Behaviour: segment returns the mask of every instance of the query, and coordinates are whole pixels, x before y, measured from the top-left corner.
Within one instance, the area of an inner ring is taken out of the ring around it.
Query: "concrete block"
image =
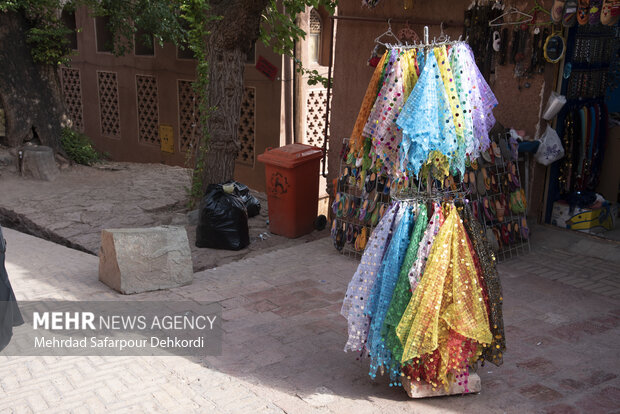
[[[123,229],[107,229],[102,231],[99,268],[99,280],[114,289],[124,294],[130,294],[176,287],[190,284],[193,279],[193,271],[190,247],[186,231],[183,227],[167,226],[160,226],[151,228]]]
[[[59,173],[59,170],[56,164],[54,153],[51,147],[43,146],[26,146],[21,149],[22,153],[21,168],[22,175],[31,177],[38,180],[53,181]]]
[[[413,386],[411,382],[405,377],[401,377],[401,382],[405,390],[410,398],[423,398],[470,393],[476,393],[481,391],[481,381],[479,376],[475,373],[470,373],[468,378],[467,387],[467,392],[465,392],[465,385],[459,385],[458,382],[452,383],[448,390],[443,387],[433,390],[431,386],[427,384]]]

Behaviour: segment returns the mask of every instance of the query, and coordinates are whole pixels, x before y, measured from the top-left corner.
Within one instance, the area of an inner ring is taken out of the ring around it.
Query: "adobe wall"
[[[113,160],[187,166],[188,150],[183,147],[180,135],[183,122],[180,110],[182,95],[179,88],[179,80],[193,81],[195,77],[195,59],[178,59],[175,45],[166,44],[162,47],[155,45],[155,56],[137,56],[132,53],[119,57],[106,53],[97,52],[95,22],[86,9],[82,8],[76,12],[77,27],[82,29],[78,34],[78,50],[71,63],[71,68],[79,71],[83,130],[94,142],[95,147],[100,151],[108,153]],[[249,137],[254,130],[254,142],[246,139],[236,169],[236,179],[259,191],[265,191],[264,166],[256,160],[256,156],[264,152],[267,147],[279,147],[285,140],[284,121],[281,117],[282,86],[282,58],[257,44],[256,59],[260,54],[278,68],[278,78],[273,82],[257,70],[252,62],[246,65],[244,86],[254,88],[253,105],[246,106],[247,115],[244,126]],[[139,107],[136,75],[153,76],[156,80],[156,106],[150,124],[151,135],[158,135],[157,131],[160,124],[172,125],[174,138],[174,153],[162,151],[158,140],[145,142],[139,138]],[[103,133],[101,109],[102,103],[98,72],[115,73],[117,87],[119,124],[120,130],[114,137]]]

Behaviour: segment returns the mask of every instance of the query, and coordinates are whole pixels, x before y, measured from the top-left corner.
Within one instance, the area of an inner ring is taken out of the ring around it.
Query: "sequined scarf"
[[[348,286],[341,310],[341,314],[348,320],[348,339],[344,350],[361,351],[367,339],[369,324],[369,319],[365,312],[368,298],[373,289],[376,279],[386,248],[390,241],[393,227],[399,208],[399,203],[393,203],[388,209],[370,237],[360,263]]]
[[[413,220],[413,210],[412,206],[405,205],[400,207],[404,212],[383,259],[370,300],[367,307],[367,314],[371,319],[370,327],[366,346],[370,356],[370,375],[374,377],[380,366],[390,366],[391,356],[389,350],[385,345],[382,329],[386,314],[397,283],[398,276],[407,252],[411,237]]]
[[[384,322],[382,330],[382,335],[385,340],[385,345],[391,354],[392,361],[398,364],[392,364],[391,375],[394,380],[400,372],[399,365],[403,350],[402,344],[396,333],[396,329],[409,302],[412,295],[408,276],[420,250],[420,243],[423,237],[428,221],[426,204],[421,204],[418,208],[418,212],[416,216],[415,224],[403,263],[401,267],[396,285]]]
[[[351,146],[354,147],[357,152],[364,146],[364,138],[362,133],[376,99],[379,88],[379,84],[384,66],[389,52],[383,53],[383,55],[373,74],[363,99],[361,107],[359,111],[357,119],[350,137]]]
[[[462,222],[455,207],[451,206],[447,219],[441,227],[433,245],[425,271],[418,287],[415,291],[396,330],[398,336],[404,344],[402,362],[431,353],[438,348],[440,339],[446,336],[449,328],[457,333],[480,343],[490,344],[492,340],[487,313],[483,301],[483,294],[477,278],[472,256],[465,239],[466,235]]]
[[[478,257],[482,274],[486,287],[489,303],[489,318],[490,328],[493,338],[489,347],[483,347],[481,358],[498,366],[502,364],[503,360],[503,354],[506,349],[502,307],[503,300],[502,289],[496,266],[496,260],[491,248],[485,236],[480,223],[474,216],[469,205],[466,205],[464,209],[464,224],[475,251]]]

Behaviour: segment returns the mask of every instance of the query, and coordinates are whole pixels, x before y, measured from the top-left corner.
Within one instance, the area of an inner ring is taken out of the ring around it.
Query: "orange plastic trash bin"
[[[290,238],[295,238],[310,233],[313,229],[318,210],[319,180],[319,164],[324,152],[319,148],[302,144],[290,144],[285,146],[273,149],[267,149],[265,153],[258,156],[258,160],[265,164],[266,182],[268,201],[269,226],[272,233]]]

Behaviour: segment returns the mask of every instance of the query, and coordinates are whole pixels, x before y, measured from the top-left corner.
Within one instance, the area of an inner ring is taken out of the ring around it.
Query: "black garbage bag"
[[[6,347],[11,340],[13,327],[20,325],[24,323],[11,286],[5,266],[5,256],[6,244],[2,234],[2,229],[0,226],[0,351]]]
[[[248,214],[243,200],[234,192],[230,194],[225,192],[222,184],[212,184],[207,187],[207,192],[200,205],[199,221],[196,232],[196,246],[202,248],[210,248],[230,250],[239,250],[249,245]]]
[[[260,214],[261,205],[259,200],[254,196],[250,193],[250,189],[244,184],[234,181],[230,181],[225,184],[234,184],[235,188],[235,193],[242,198],[247,210],[248,216],[249,218],[256,216]]]

